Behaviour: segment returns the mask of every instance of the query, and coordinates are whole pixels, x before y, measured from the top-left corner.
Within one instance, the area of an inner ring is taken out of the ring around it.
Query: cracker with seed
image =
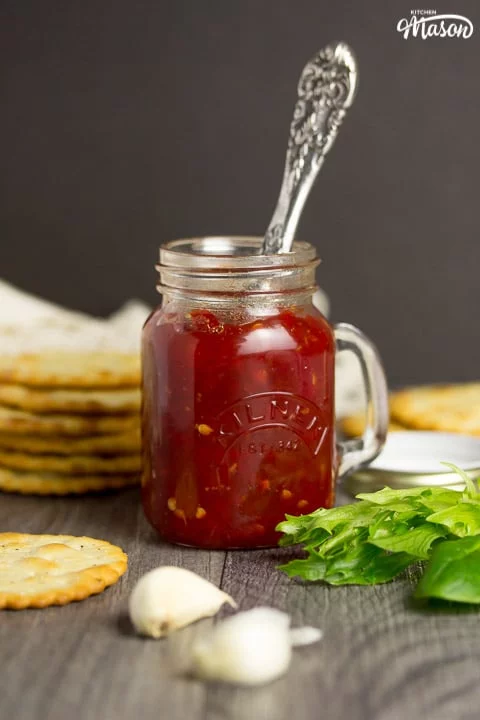
[[[140,382],[140,353],[44,351],[39,353],[27,353],[15,355],[5,355],[0,357],[0,383],[11,383],[44,387],[110,388],[138,386]]]
[[[391,397],[391,411],[392,419],[410,428],[428,430],[462,433],[480,436],[480,381],[475,383],[455,384],[413,387],[394,393]]]
[[[100,414],[130,413],[140,411],[141,399],[141,393],[139,388],[115,389],[106,390],[98,389],[41,389],[12,384],[0,384],[0,404],[38,413],[79,413]]]
[[[73,437],[66,437],[51,435],[42,436],[13,433],[7,433],[0,431],[0,450],[6,450],[38,454],[81,455],[99,454],[104,455],[127,455],[139,453],[141,448],[140,429],[130,433]]]
[[[365,419],[365,414],[362,413],[357,414],[345,417],[340,420],[340,427],[345,434],[350,437],[359,437],[364,433],[366,424]],[[388,432],[393,432],[408,429],[395,421],[390,420],[388,427]]]
[[[86,537],[78,537],[66,535],[36,535],[9,532],[0,534],[0,609],[44,608],[53,605],[64,605],[74,601],[78,601],[101,592],[107,587],[117,582],[127,569],[127,556],[120,548],[105,541]]]
[[[51,413],[41,415],[10,407],[0,405],[0,432],[20,434],[35,434],[41,436],[55,435],[60,436],[74,436],[121,434],[138,431],[140,424],[139,412],[114,415],[74,415]]]
[[[74,476],[57,473],[41,472],[24,472],[0,467],[0,491],[11,492],[29,495],[55,495],[59,496],[70,495],[78,495],[93,492],[101,492],[140,484],[139,473],[126,473],[115,475],[84,475]]]
[[[139,472],[141,468],[141,459],[140,454],[105,457],[98,455],[74,455],[70,456],[50,455],[37,455],[12,451],[0,450],[0,467],[14,469],[31,472],[40,471],[63,473],[75,475],[92,474],[117,474]]]

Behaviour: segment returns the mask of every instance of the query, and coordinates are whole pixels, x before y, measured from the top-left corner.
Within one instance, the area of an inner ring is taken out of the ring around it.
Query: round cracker
[[[137,431],[140,425],[140,418],[138,413],[120,415],[86,415],[48,414],[40,415],[18,409],[0,405],[0,431],[18,434],[27,434],[32,433],[43,436],[55,435],[74,436],[119,434]]]
[[[359,437],[365,432],[365,413],[345,417],[340,420],[340,426],[345,435],[352,437]],[[394,421],[390,420],[388,428],[388,432],[393,432],[407,429],[405,427]]]
[[[42,608],[53,605],[64,605],[74,601],[78,601],[101,592],[107,587],[117,582],[127,569],[127,556],[120,548],[105,541],[86,537],[78,537],[66,535],[32,535],[20,533],[0,533],[0,607],[18,610],[28,608]]]
[[[37,455],[10,451],[0,450],[0,467],[3,467],[25,471],[41,471],[61,473],[76,475],[133,473],[141,471],[141,454],[107,457],[99,455],[74,455],[70,456],[50,455]]]
[[[102,388],[115,388],[140,385],[140,353],[100,352],[81,352],[47,351],[39,353],[30,353],[15,355],[5,355],[0,358],[0,383],[16,383],[34,386],[55,387]]]
[[[84,494],[90,492],[98,492],[131,486],[138,485],[140,481],[138,473],[130,474],[122,474],[110,476],[92,475],[74,477],[57,473],[38,472],[34,473],[22,472],[4,468],[0,468],[0,491],[11,492],[29,495],[55,495]]]
[[[462,433],[480,436],[480,383],[471,383],[413,387],[394,393],[391,397],[391,410],[392,418],[410,428]]]
[[[136,388],[109,390],[101,390],[87,389],[83,390],[55,389],[51,390],[32,388],[21,385],[0,384],[0,403],[9,406],[40,413],[87,413],[94,414],[139,412],[141,403],[141,394],[140,389]]]
[[[140,429],[130,433],[76,437],[24,435],[12,433],[4,433],[0,431],[0,449],[30,453],[41,454],[78,455],[86,454],[119,455],[126,455],[140,453],[141,443]]]

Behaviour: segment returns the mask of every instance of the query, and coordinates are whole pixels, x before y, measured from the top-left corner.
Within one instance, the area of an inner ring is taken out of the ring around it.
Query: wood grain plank
[[[206,689],[201,683],[188,680],[177,674],[174,646],[164,641],[145,640],[134,635],[126,614],[129,593],[138,577],[153,567],[163,564],[183,565],[219,585],[224,564],[225,553],[211,553],[161,544],[144,519],[136,490],[123,493],[84,498],[49,499],[2,495],[0,503],[0,527],[2,531],[17,530],[32,532],[84,534],[104,538],[123,547],[129,555],[129,572],[119,583],[98,596],[60,608],[1,613],[0,626],[0,665],[3,669],[0,699],[0,717],[13,717],[28,720],[63,720],[67,717],[83,720],[106,720],[110,718],[151,718],[168,717],[176,720],[203,718]],[[194,628],[183,635],[185,641],[199,629]]]
[[[2,669],[0,717],[21,720],[129,720],[133,717],[180,720],[313,720],[320,717],[336,720],[471,720],[479,718],[480,621],[477,612],[421,610],[411,605],[410,597],[419,569],[414,569],[398,582],[370,588],[352,587],[334,588],[291,581],[276,569],[288,551],[206,552],[162,544],[144,520],[136,490],[95,497],[58,499],[0,495],[0,530],[83,534],[102,537],[122,546],[129,554],[130,572],[116,585],[96,597],[62,608],[0,613],[0,661]],[[203,685],[184,674],[191,639],[210,628],[212,621],[203,621],[174,635],[168,642],[147,640],[134,636],[126,616],[128,596],[137,578],[152,567],[165,563],[181,565],[200,573],[233,595],[243,610],[263,603],[291,612],[294,625],[309,624],[323,628],[325,637],[318,645],[296,650],[288,676],[260,689],[238,689],[215,684]]]
[[[401,580],[383,586],[330,588],[322,585],[304,584],[290,580],[275,568],[285,560],[285,551],[228,553],[222,587],[240,602],[242,609],[267,603],[291,614],[294,626],[308,624],[322,628],[326,634],[318,645],[296,650],[288,676],[261,690],[232,690],[219,686],[211,686],[207,703],[207,716],[213,720],[259,718],[282,720],[305,720],[322,716],[332,720],[404,720],[408,718],[447,720],[479,716],[480,692],[476,679],[480,660],[480,624],[477,612],[442,612],[412,608],[411,592],[417,573],[411,572]]]

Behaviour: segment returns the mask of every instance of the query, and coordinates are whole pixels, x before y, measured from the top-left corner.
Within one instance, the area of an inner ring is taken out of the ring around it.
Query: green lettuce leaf
[[[440,542],[434,549],[429,563],[416,588],[415,597],[420,598],[439,598],[444,600],[468,603],[480,603],[480,536],[474,536],[451,541]]]
[[[324,581],[331,585],[342,585],[349,584],[368,585],[390,581],[414,562],[415,558],[405,553],[390,554],[378,547],[360,541],[330,557],[326,558],[318,553],[311,552],[308,558],[293,560],[279,568],[291,577],[298,577],[310,581]]]
[[[448,464],[465,481],[465,492],[436,487],[420,487],[401,490],[386,488],[377,492],[358,495],[358,502],[331,509],[320,509],[306,516],[289,516],[276,527],[283,535],[280,545],[301,545],[307,556],[293,560],[280,567],[288,576],[302,578],[308,581],[323,581],[332,585],[354,584],[365,585],[388,582],[416,561],[427,561],[427,569],[417,589],[417,597],[433,597],[480,603],[480,495],[474,482],[461,470]]]
[[[453,506],[462,500],[462,493],[449,489],[437,487],[421,487],[397,490],[387,487],[374,493],[357,494],[357,499],[366,501],[374,504],[387,506],[391,509],[395,509],[399,511],[411,509],[415,507],[420,509],[424,507],[434,511]]]
[[[468,474],[462,469],[451,463],[445,462],[442,463],[458,474],[465,484],[465,491],[464,495],[466,495],[470,498],[478,502],[480,501],[478,490],[476,484]]]
[[[378,534],[368,538],[368,542],[391,553],[407,553],[414,559],[428,559],[431,551],[431,546],[435,541],[445,537],[448,532],[446,528],[428,522],[411,528],[405,532],[397,532],[396,526],[392,525],[390,534],[378,536]]]
[[[368,504],[356,503],[328,509],[322,509],[315,511],[309,515],[296,517],[287,515],[285,520],[277,525],[277,531],[283,532],[284,536],[280,541],[280,545],[283,546],[302,543],[307,540],[311,541],[313,536],[320,541],[348,526],[353,527],[362,527],[370,524],[378,511]]]
[[[388,582],[392,580],[414,562],[415,558],[405,553],[397,553],[393,555],[369,543],[363,543],[348,551],[340,554],[332,559],[327,564],[327,569],[324,580],[332,585],[356,584],[361,585],[370,585]]]
[[[442,525],[452,534],[459,537],[474,536],[480,534],[480,504],[468,502],[463,502],[452,508],[445,509],[427,516],[427,522]]]

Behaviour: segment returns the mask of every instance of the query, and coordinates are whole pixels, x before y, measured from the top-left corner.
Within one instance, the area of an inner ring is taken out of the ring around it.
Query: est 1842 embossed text
[[[246,398],[224,411],[216,422],[218,429],[218,441],[226,449],[248,435],[244,448],[239,443],[239,451],[256,452],[265,453],[269,451],[297,451],[300,443],[304,443],[315,457],[318,454],[327,435],[328,429],[324,412],[307,399],[285,392],[273,392],[257,394]],[[291,436],[288,440],[280,439],[274,444],[254,440],[257,433],[271,427],[284,428]]]

